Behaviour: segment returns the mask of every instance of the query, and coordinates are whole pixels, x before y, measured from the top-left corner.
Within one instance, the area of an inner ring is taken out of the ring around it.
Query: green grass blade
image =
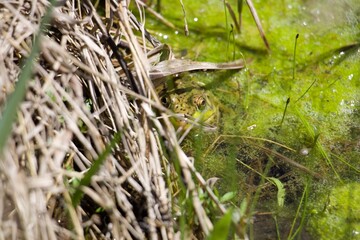
[[[329,156],[326,151],[322,145],[318,140],[319,134],[316,133],[314,129],[316,129],[308,122],[303,114],[296,108],[295,109],[296,113],[302,123],[305,127],[308,133],[314,140],[314,147],[316,147],[320,154],[323,156],[327,163],[333,171],[337,178],[341,181],[342,181],[341,177],[340,176],[336,170]]]
[[[79,184],[71,198],[72,198],[72,203],[74,207],[78,206],[82,198],[83,194],[82,190],[81,189],[82,186],[87,186],[90,184],[92,176],[94,176],[98,171],[103,164],[107,157],[109,155],[116,145],[120,140],[121,135],[118,131],[114,136],[110,143],[108,144],[104,150],[94,162],[84,176],[80,181]]]
[[[228,239],[228,235],[232,222],[232,215],[233,211],[231,210],[229,210],[214,226],[214,228],[207,239],[210,240],[226,240]]]
[[[40,50],[40,45],[42,32],[46,29],[46,25],[50,22],[54,4],[55,4],[55,0],[52,0],[40,24],[39,30],[34,40],[30,54],[24,65],[22,70],[19,76],[18,82],[14,91],[10,96],[0,119],[0,154],[4,148],[8,138],[11,133],[12,129],[12,125],[16,119],[17,111],[26,93],[27,85],[33,74],[33,70],[34,64],[39,54]]]
[[[276,186],[278,190],[277,197],[278,206],[282,208],[284,206],[285,196],[285,189],[283,184],[279,179],[272,177],[267,177],[266,179],[268,180]]]
[[[302,216],[301,223],[297,230],[296,230],[294,234],[293,233],[298,217],[299,219],[300,212],[303,207],[304,210],[306,207],[307,201],[309,188],[309,184],[308,183],[306,184],[297,209],[296,214],[293,221],[290,231],[288,235],[288,239],[290,240],[294,239],[299,232],[304,223],[304,221],[305,215],[303,214]],[[305,213],[305,210],[303,212]]]
[[[342,157],[338,155],[331,153],[330,152],[331,156],[332,156],[339,160],[341,162],[346,165],[351,169],[357,172],[358,173],[360,173],[360,169],[356,168],[357,167],[349,163]]]

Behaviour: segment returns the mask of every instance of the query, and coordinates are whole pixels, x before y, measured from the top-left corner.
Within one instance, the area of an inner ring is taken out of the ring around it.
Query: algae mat
[[[270,45],[270,52],[265,47],[247,6],[243,5],[241,34],[236,29],[228,9],[222,1],[184,1],[185,16],[189,29],[189,36],[183,35],[184,16],[179,2],[162,1],[161,13],[171,22],[175,24],[176,30],[161,26],[157,20],[149,18],[147,23],[161,41],[172,46],[177,56],[194,60],[223,62],[243,58],[247,63],[247,68],[242,71],[199,72],[184,76],[192,81],[200,82],[217,97],[221,109],[221,118],[217,132],[207,133],[198,130],[184,142],[184,147],[194,156],[197,169],[208,178],[219,178],[215,185],[219,195],[224,196],[232,192],[234,197],[229,202],[236,208],[242,209],[242,213],[255,223],[247,230],[254,239],[271,238],[293,238],[301,236],[312,237],[323,234],[317,228],[331,227],[330,217],[316,217],[312,214],[327,206],[326,196],[334,197],[339,189],[332,187],[342,183],[359,182],[360,133],[359,104],[360,16],[360,3],[356,1],[253,1]],[[228,1],[237,15],[236,1]],[[341,203],[347,207],[358,208],[356,204]],[[354,227],[352,236],[356,238],[357,231]],[[330,216],[332,211],[327,211],[326,215]]]

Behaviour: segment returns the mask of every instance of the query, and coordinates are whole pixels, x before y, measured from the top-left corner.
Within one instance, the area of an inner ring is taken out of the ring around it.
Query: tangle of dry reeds
[[[146,53],[160,43],[148,36],[143,25],[132,16],[123,0],[120,4],[113,1],[107,1],[105,16],[99,16],[90,1],[68,0],[57,1],[53,11],[51,21],[42,37],[40,54],[35,64],[34,73],[29,82],[25,98],[18,109],[17,120],[13,124],[12,133],[0,158],[0,239],[173,239],[179,236],[177,224],[173,217],[178,214],[172,205],[177,203],[173,193],[176,180],[180,177],[192,199],[193,206],[201,229],[206,235],[211,231],[212,225],[197,195],[197,184],[206,184],[200,176],[194,174],[192,163],[180,147],[173,127],[168,119],[169,111],[162,106],[149,76],[149,61]],[[2,111],[16,85],[22,64],[28,56],[41,20],[50,3],[45,0],[22,0],[18,1],[0,0],[0,110]],[[107,157],[100,170],[92,177],[90,186],[80,186],[84,196],[78,206],[72,204],[71,199],[75,185],[84,175],[92,164],[103,152],[117,132],[121,134],[121,140]],[[120,66],[113,49],[109,46],[109,36],[117,44],[125,44],[128,51],[120,49],[126,60],[135,86],[129,84],[129,74]],[[174,162],[180,167],[180,172],[175,172]]]

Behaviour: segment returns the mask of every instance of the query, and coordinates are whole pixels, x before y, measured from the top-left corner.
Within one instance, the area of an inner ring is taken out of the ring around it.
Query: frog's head
[[[180,115],[188,120],[181,120],[175,117],[172,121],[177,128],[181,127],[184,129],[188,128],[191,124],[191,122],[195,122],[203,126],[207,127],[211,129],[215,128],[217,124],[219,114],[219,110],[215,103],[214,97],[209,93],[202,89],[191,87],[185,88],[169,90],[160,94],[162,103],[171,110],[175,113]]]

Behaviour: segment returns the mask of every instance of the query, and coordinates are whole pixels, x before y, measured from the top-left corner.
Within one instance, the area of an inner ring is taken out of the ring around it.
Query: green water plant
[[[226,214],[225,214],[215,223],[214,228],[207,238],[209,240],[224,240],[228,239],[229,236],[228,236],[232,222],[233,212],[230,208]]]

